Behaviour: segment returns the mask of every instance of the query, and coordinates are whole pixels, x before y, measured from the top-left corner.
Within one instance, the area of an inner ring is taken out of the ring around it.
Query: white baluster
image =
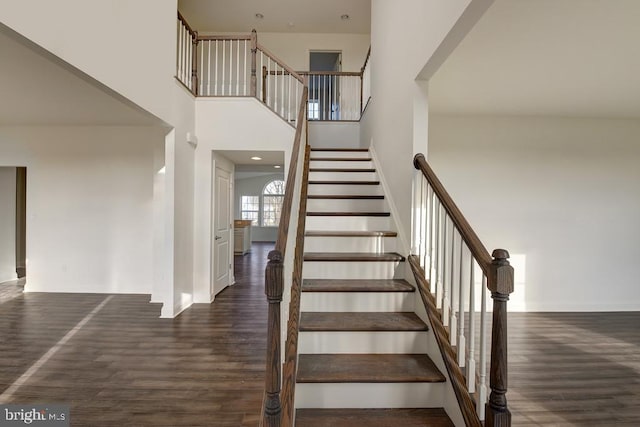
[[[465,295],[465,287],[463,279],[463,250],[464,246],[461,234],[460,236],[459,272],[459,282],[458,305],[458,330],[457,343],[458,363],[460,367],[464,367],[466,360],[466,347],[465,349],[466,342],[464,332],[465,313],[464,309],[465,301],[464,297]]]
[[[221,91],[221,95],[225,96],[225,84],[226,64],[226,41],[222,39],[222,70]]]
[[[211,90],[210,86],[211,80],[211,62],[212,64],[211,57],[211,41],[207,41],[207,52],[208,50],[207,56],[208,60],[207,61],[207,96],[211,96]]]
[[[247,40],[244,40],[244,79],[243,77],[244,83],[243,87],[244,85],[243,95],[246,96],[247,94],[247,81],[248,83],[247,66],[248,59],[247,52]]]
[[[240,40],[235,41],[237,45],[236,62],[236,96],[239,96],[240,90],[239,91],[240,85]]]
[[[449,332],[451,345],[456,345],[457,341],[457,332],[458,322],[457,324],[458,317],[456,301],[456,296],[455,275],[455,236],[457,229],[452,221],[451,239],[450,258],[450,278],[449,282],[450,292],[450,304],[451,304],[449,313],[450,317],[450,328]]]
[[[470,257],[470,278],[469,283],[470,283],[469,306],[469,334],[468,339],[469,341],[468,350],[469,348],[466,365],[467,368],[466,373],[468,389],[470,393],[474,393],[476,385],[475,378],[476,372],[475,349],[475,270],[475,264],[473,256],[472,254]]]
[[[277,114],[278,108],[278,66],[277,62],[274,61],[275,75],[274,82],[275,80],[274,89],[274,110]]]
[[[439,199],[436,198],[434,205],[434,211],[436,215],[435,232],[435,255],[433,263],[434,273],[434,281],[436,285],[436,300],[437,308],[442,309],[443,288],[441,280],[440,266],[441,248],[440,244],[441,234],[441,207]]]
[[[449,303],[450,305],[449,296],[449,291],[447,283],[447,265],[446,261],[448,252],[447,239],[448,235],[447,228],[448,219],[445,212],[444,224],[443,239],[442,262],[442,281],[443,291],[442,314],[442,319],[444,327],[449,325]]]
[[[218,93],[218,85],[219,81],[218,76],[219,51],[218,40],[216,40],[215,43],[215,79],[214,84],[215,94],[217,97]]]
[[[271,71],[271,60],[269,56],[267,56],[267,73],[266,77],[265,82],[269,82],[270,81]],[[271,106],[271,85],[267,83],[267,101],[268,99],[267,105]]]
[[[289,82],[288,91],[288,95],[287,97],[288,101],[288,105],[287,109],[288,113],[288,122],[291,122],[291,101],[292,91],[291,86],[292,82],[291,81],[293,77],[289,75],[288,82]]]
[[[487,400],[487,360],[486,337],[487,333],[486,318],[486,298],[487,280],[485,275],[483,273],[481,288],[480,337],[480,354],[479,369],[480,371],[477,398],[478,398],[476,407],[480,420],[484,420],[485,412],[485,404]]]

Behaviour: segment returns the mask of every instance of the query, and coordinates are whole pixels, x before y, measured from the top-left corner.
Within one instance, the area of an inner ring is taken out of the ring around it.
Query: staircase
[[[429,356],[430,342],[422,304],[414,286],[405,279],[405,257],[397,252],[397,234],[368,149],[312,149],[310,161],[302,288],[301,288],[297,375],[295,391],[296,425],[300,427],[333,426],[447,426],[454,425],[444,409],[447,379]]]

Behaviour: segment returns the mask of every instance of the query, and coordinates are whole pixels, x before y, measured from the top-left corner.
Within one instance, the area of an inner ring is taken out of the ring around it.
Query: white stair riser
[[[367,151],[317,151],[313,150],[310,157],[315,158],[370,158],[370,153]]]
[[[298,353],[326,353],[330,354],[343,353],[351,354],[356,353],[370,354],[375,353],[388,353],[411,354],[426,353],[428,350],[427,331],[377,331],[373,332],[349,331],[333,331],[313,332],[299,332]]]
[[[307,199],[307,212],[314,212],[379,212],[386,211],[387,208],[384,199],[376,199],[372,200],[362,199]]]
[[[332,184],[309,184],[308,189],[308,194],[313,195],[382,195],[383,191],[380,185],[354,185]]]
[[[445,383],[297,383],[296,388],[295,408],[409,408],[432,407],[442,407],[445,393]]]
[[[377,253],[388,252],[396,252],[396,237],[338,237],[330,236],[316,237],[306,236],[303,249],[307,252],[373,252]]]
[[[310,168],[350,168],[369,169],[374,168],[372,161],[326,161],[310,160]]]
[[[360,312],[400,312],[413,311],[415,306],[415,299],[412,293],[402,292],[388,292],[390,293],[379,292],[303,292],[301,299],[301,311],[316,312],[345,312],[349,311]]]
[[[374,172],[309,172],[309,180],[324,180],[361,181],[377,181],[379,176]]]
[[[376,217],[356,216],[352,217],[342,216],[307,216],[306,221],[306,229],[311,230],[337,230],[360,231],[384,231],[389,229],[390,225],[390,217]]]
[[[305,261],[303,269],[303,277],[315,279],[391,279],[396,277],[396,271],[398,268],[398,262],[356,261],[351,262],[333,261]]]

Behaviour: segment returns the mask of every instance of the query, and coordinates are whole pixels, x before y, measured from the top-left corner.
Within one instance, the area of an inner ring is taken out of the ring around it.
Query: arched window
[[[264,188],[262,198],[262,226],[268,227],[271,226],[277,227],[279,224],[282,206],[285,190],[285,183],[281,180],[275,180],[268,183]]]

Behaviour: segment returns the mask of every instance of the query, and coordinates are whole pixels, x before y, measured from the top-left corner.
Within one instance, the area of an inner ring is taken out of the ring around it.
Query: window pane
[[[264,194],[267,195],[284,195],[285,191],[285,186],[284,181],[280,180],[275,180],[266,185],[264,190]]]
[[[241,219],[248,220],[252,220],[252,225],[258,225],[259,201],[259,196],[241,196]]]
[[[278,226],[280,218],[283,200],[285,198],[282,196],[267,196],[265,195],[263,199],[263,226]]]

